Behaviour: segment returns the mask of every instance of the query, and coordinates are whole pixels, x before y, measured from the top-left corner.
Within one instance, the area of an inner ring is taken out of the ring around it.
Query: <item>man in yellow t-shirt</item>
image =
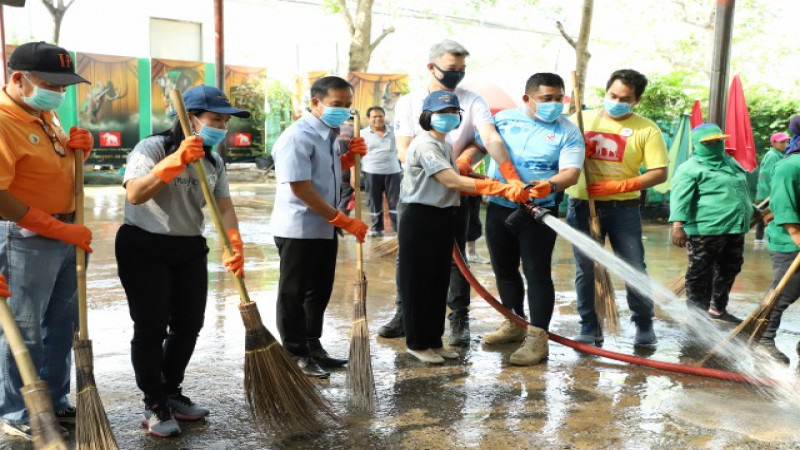
[[[644,252],[640,211],[640,191],[666,181],[668,162],[666,146],[660,129],[654,122],[633,112],[632,108],[640,101],[647,85],[647,77],[633,70],[625,69],[613,72],[607,83],[603,108],[583,113],[587,154],[585,167],[578,184],[566,190],[570,198],[566,221],[577,229],[589,234],[589,195],[594,199],[603,234],[608,237],[615,254],[635,268],[645,272]],[[581,333],[574,339],[580,342],[598,345],[603,341],[594,306],[595,297],[593,261],[573,246],[576,263],[576,287],[578,312],[581,317]],[[657,340],[652,326],[653,300],[626,286],[628,304],[637,330],[634,345],[642,347],[654,347]],[[639,173],[642,166],[647,170],[643,175]],[[574,115],[571,120],[578,122]]]
[[[70,386],[72,334],[78,323],[75,246],[90,252],[91,232],[85,226],[72,223],[75,215],[75,150],[83,150],[85,159],[93,147],[93,138],[87,130],[74,127],[67,134],[61,127],[55,110],[63,102],[67,86],[88,81],[75,74],[73,57],[65,49],[42,42],[32,42],[18,46],[9,59],[10,74],[8,83],[0,88],[0,268],[15,296],[9,299],[9,306],[24,338],[39,375],[49,386],[51,400],[58,420],[63,423],[75,423],[75,410],[66,399]],[[19,372],[10,354],[5,334],[0,332],[0,416],[4,433],[30,438],[29,416],[20,393],[21,381]]]

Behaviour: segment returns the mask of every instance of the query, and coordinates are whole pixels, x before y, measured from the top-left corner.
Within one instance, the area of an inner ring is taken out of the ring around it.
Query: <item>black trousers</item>
[[[686,274],[686,286],[687,304],[706,311],[712,306],[717,312],[725,312],[729,299],[729,294],[736,276],[740,272],[743,262],[744,234],[727,234],[726,235],[708,236],[700,235],[688,236],[687,245],[689,263]]]
[[[557,235],[552,229],[528,216],[520,227],[520,234],[515,234],[505,224],[505,220],[516,210],[489,202],[487,209],[486,228],[486,239],[492,266],[496,279],[497,287],[503,304],[520,316],[525,317],[523,302],[525,287],[519,271],[520,262],[528,286],[527,297],[532,325],[547,330],[554,310],[555,292],[551,272],[551,259]]]
[[[386,194],[387,201],[389,209],[389,214],[392,230],[397,231],[397,204],[399,199],[400,187],[402,173],[390,174],[378,174],[364,173],[365,188],[368,195],[368,204],[370,209],[371,223],[371,231],[384,231],[383,195]]]
[[[131,317],[134,323],[134,333],[131,342],[131,357],[138,387],[143,393],[147,404],[155,403],[167,394],[179,393],[187,365],[193,353],[199,332],[203,325],[207,294],[207,259],[208,249],[205,238],[201,236],[182,237],[153,234],[132,225],[122,225],[116,236],[115,250],[119,276],[126,293]]]
[[[452,261],[450,273],[449,292],[447,299],[447,306],[450,308],[451,312],[448,318],[452,320],[457,317],[468,317],[470,301],[470,285],[461,273],[454,261]],[[460,205],[456,210],[455,235],[455,240],[461,253],[466,261],[466,253],[465,251],[470,217],[471,203],[465,199],[468,197],[461,197],[461,201]]]
[[[449,278],[450,263],[455,229],[455,208],[440,208],[419,204],[408,204],[402,213],[398,237],[399,243],[397,279],[398,289],[403,299],[403,321],[408,349],[419,350],[442,347],[442,335],[444,331],[445,308]]]
[[[470,207],[468,226],[466,241],[470,242],[478,240],[482,235],[482,225],[480,216],[480,212],[483,199],[482,196],[466,196],[462,198],[462,202],[465,201],[469,203]]]
[[[277,325],[284,347],[293,354],[299,356],[307,356],[309,352],[306,344],[317,345],[322,334],[324,314],[332,292],[335,275],[338,241],[335,237],[331,239],[295,239],[274,237],[280,259],[280,271],[277,298]]]
[[[774,341],[775,337],[779,328],[784,311],[800,297],[800,272],[796,272],[790,277],[788,282],[779,296],[769,318],[769,322],[762,336],[761,341]],[[784,253],[780,252],[771,252],[772,269],[773,279],[770,288],[774,289],[786,273],[799,252]]]

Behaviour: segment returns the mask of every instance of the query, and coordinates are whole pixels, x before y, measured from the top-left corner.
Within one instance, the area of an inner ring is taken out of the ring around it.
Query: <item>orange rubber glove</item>
[[[355,236],[359,242],[363,243],[368,230],[368,226],[360,220],[346,216],[342,212],[337,210],[336,214],[332,219],[328,220],[331,224],[342,229]]]
[[[226,257],[223,262],[229,272],[233,272],[234,275],[243,279],[245,278],[244,267],[244,256],[243,243],[239,231],[236,229],[227,229],[226,231],[233,251],[233,255]]]
[[[94,142],[93,136],[91,134],[88,130],[73,126],[70,130],[70,134],[67,143],[67,148],[73,151],[77,149],[83,150],[83,161],[85,162],[88,158],[93,148]]]
[[[5,278],[1,273],[0,276],[0,297],[2,297],[7,298],[12,297],[12,294],[9,290],[9,288],[7,282]]]
[[[461,176],[465,176],[473,171],[471,163],[471,158],[467,154],[463,154],[456,159],[456,165]]]
[[[535,186],[529,189],[529,193],[530,197],[539,198],[544,198],[552,193],[552,189],[549,180],[534,180],[529,183]]]
[[[631,178],[618,181],[614,180],[606,180],[590,183],[587,189],[589,196],[593,197],[610,195],[614,194],[641,190],[642,186],[641,178],[637,177],[638,178]]]
[[[349,150],[346,154],[341,156],[340,161],[341,159],[342,170],[347,170],[355,165],[355,155],[365,156],[367,152],[367,146],[364,139],[360,137],[353,137],[349,142]]]
[[[505,179],[507,183],[515,187],[524,188],[526,184],[522,181],[516,170],[512,161],[508,160],[499,165],[499,169],[501,173]]]
[[[585,141],[585,156],[587,159],[592,157],[596,153],[597,149],[597,142],[595,141]]]
[[[203,143],[203,138],[196,136],[191,136],[184,139],[181,143],[180,147],[173,153],[169,155],[162,160],[153,168],[151,172],[165,183],[168,184],[184,170],[186,166],[198,160],[204,156]]]
[[[486,195],[501,196],[513,202],[520,203],[524,203],[528,201],[531,195],[524,188],[503,183],[490,179],[475,179],[475,191],[480,194]]]
[[[28,211],[17,223],[20,227],[25,228],[45,237],[58,240],[78,246],[88,253],[93,252],[90,246],[92,239],[92,233],[88,228],[82,225],[64,223],[56,219],[38,208],[30,207]]]

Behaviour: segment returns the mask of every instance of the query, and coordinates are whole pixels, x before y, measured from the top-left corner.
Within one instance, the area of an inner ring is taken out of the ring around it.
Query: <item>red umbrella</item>
[[[752,172],[757,166],[756,153],[750,118],[744,95],[741,81],[738,75],[733,78],[728,95],[727,114],[725,128],[725,132],[731,136],[726,140],[726,147],[734,149],[733,156],[747,172]]]
[[[472,81],[472,80],[461,85],[464,88],[475,92],[483,97],[489,105],[490,110],[493,115],[499,111],[507,109],[512,109],[518,106],[516,102],[506,93],[504,89],[491,81],[479,80]]]
[[[691,111],[690,120],[690,124],[692,130],[699,125],[703,123],[703,117],[701,105],[699,100],[695,100]]]

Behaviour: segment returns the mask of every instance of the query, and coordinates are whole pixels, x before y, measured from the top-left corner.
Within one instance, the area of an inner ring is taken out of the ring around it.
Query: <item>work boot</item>
[[[322,346],[318,339],[310,339],[306,342],[309,354],[323,369],[329,370],[341,367],[348,363],[347,359],[336,358],[329,355],[327,351]]]
[[[378,336],[389,339],[402,337],[405,336],[403,321],[402,305],[397,305],[397,309],[395,315],[389,322],[378,329]]]
[[[489,264],[490,262],[489,260],[483,257],[477,253],[476,245],[476,241],[466,241],[466,247],[467,259],[470,263],[483,264]]]
[[[634,347],[648,347],[652,348],[656,346],[657,340],[653,327],[652,322],[641,325],[636,324],[636,331],[634,343]]]
[[[496,331],[485,334],[482,339],[483,339],[484,344],[501,344],[513,342],[520,342],[524,340],[526,335],[526,330],[516,325],[507,318]]]
[[[430,364],[440,364],[444,363],[444,357],[439,355],[432,349],[417,350],[407,349],[407,353],[413,356],[422,362]]]
[[[307,376],[314,378],[320,378],[322,379],[330,377],[330,372],[323,369],[319,365],[313,357],[307,356],[295,356],[294,359],[301,371]]]
[[[600,346],[604,342],[604,338],[602,328],[598,325],[586,324],[582,324],[580,334],[573,338],[574,341],[582,343],[591,345]]]
[[[776,346],[774,341],[770,340],[763,340],[759,342],[760,347],[771,357],[776,361],[782,364],[787,366],[790,364],[790,360],[788,356],[779,350]]]
[[[431,350],[436,354],[440,356],[445,359],[458,359],[461,355],[453,349],[444,347],[439,348],[432,348]]]
[[[543,329],[533,326],[528,326],[524,342],[510,357],[509,362],[515,365],[526,366],[538,364],[547,358],[549,354],[548,337],[547,332]]]
[[[469,317],[466,315],[462,316],[458,315],[450,319],[450,328],[449,345],[453,347],[462,347],[469,346],[470,340]]]

